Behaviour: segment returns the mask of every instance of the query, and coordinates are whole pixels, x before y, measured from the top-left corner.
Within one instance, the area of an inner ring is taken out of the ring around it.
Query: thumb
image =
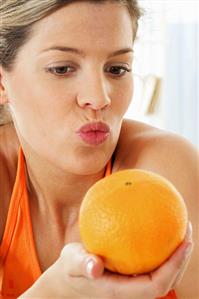
[[[100,277],[103,273],[104,269],[104,264],[102,259],[96,255],[90,254],[86,251],[81,243],[69,243],[62,249],[61,256],[60,256],[63,261],[64,265],[64,267],[68,275],[72,277],[79,277],[83,276],[91,279],[95,279]]]

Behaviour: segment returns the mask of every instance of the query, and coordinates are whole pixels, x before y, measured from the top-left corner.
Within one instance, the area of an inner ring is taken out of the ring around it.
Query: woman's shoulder
[[[120,168],[134,168],[139,167],[140,164],[146,156],[147,152],[155,145],[155,141],[162,138],[166,134],[164,131],[145,123],[136,120],[124,119],[122,126],[118,143],[116,150],[116,158],[115,160],[119,167]]]
[[[19,143],[16,132],[12,123],[8,123],[10,124],[2,125],[0,127],[0,183],[0,220],[1,218],[0,225],[0,242],[1,240],[4,229],[10,200],[15,180],[17,167],[18,153]]]
[[[185,138],[174,133],[169,132],[159,128],[154,127],[145,123],[132,120],[124,120],[121,131],[116,153],[116,159],[120,165],[120,168],[143,168],[156,171],[156,169],[164,175],[164,172],[174,168],[175,165],[178,170],[180,165],[191,160],[191,164],[195,164],[195,162],[198,157],[198,150],[187,140]]]

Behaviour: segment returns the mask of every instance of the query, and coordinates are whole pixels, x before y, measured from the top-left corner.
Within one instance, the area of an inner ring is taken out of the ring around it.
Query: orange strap
[[[13,191],[11,198],[5,230],[2,242],[0,248],[0,278],[1,282],[0,289],[0,298],[16,298],[32,285],[37,278],[41,275],[35,248],[32,229],[26,185],[25,174],[25,163],[21,148],[19,151],[17,173]]]
[[[167,295],[166,297],[156,298],[159,299],[178,299],[174,290],[171,290]]]

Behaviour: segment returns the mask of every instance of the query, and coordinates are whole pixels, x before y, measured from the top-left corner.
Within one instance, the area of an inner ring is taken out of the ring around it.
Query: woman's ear
[[[3,85],[3,78],[2,80],[3,74],[3,70],[1,65],[0,68],[0,105],[4,105],[4,104],[8,103],[8,99],[6,91]]]

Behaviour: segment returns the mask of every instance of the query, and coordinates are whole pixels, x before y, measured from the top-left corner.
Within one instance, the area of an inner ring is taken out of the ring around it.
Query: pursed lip
[[[81,127],[77,132],[80,133],[87,133],[93,131],[99,131],[107,133],[110,132],[110,128],[109,127],[106,123],[100,122],[93,122],[86,124]]]
[[[102,143],[106,140],[110,133],[110,128],[106,123],[100,122],[93,122],[83,125],[77,132],[77,133],[85,143],[92,145],[98,145]]]

